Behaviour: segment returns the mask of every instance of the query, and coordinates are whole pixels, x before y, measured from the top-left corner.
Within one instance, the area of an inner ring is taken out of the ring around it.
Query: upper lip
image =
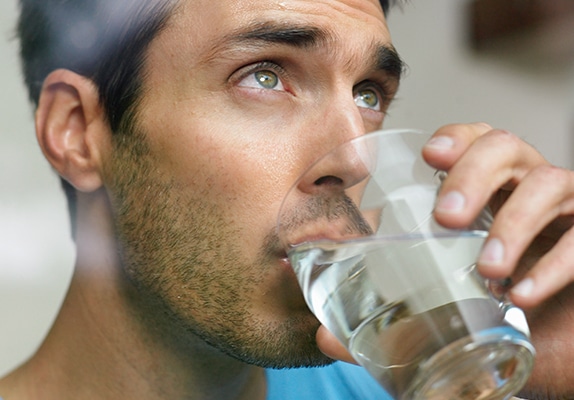
[[[277,251],[277,255],[279,259],[289,261],[289,258],[287,254],[290,249],[294,248],[307,243],[320,241],[323,240],[337,240],[336,238],[332,238],[327,235],[306,235],[308,236],[303,236],[299,239],[296,240],[289,244],[289,249],[282,248]],[[341,240],[341,237],[337,238]]]
[[[333,240],[342,239],[342,237],[334,238],[335,237],[330,237],[327,235],[311,235],[303,238],[299,240],[294,241],[294,243],[290,246],[294,247],[307,243],[320,241],[325,240]]]
[[[294,238],[294,239],[289,238],[288,243],[290,247],[295,247],[305,243],[324,240],[335,241],[348,238],[357,235],[350,234],[344,219],[339,222],[335,221],[324,222],[318,221],[302,224],[296,227],[290,236]]]
[[[328,241],[332,242],[352,238],[348,235],[338,235],[318,234],[316,235],[312,235],[304,236],[290,244],[290,249],[303,245],[307,243],[324,241]],[[357,236],[352,236],[355,237]],[[286,256],[286,251],[285,254]]]

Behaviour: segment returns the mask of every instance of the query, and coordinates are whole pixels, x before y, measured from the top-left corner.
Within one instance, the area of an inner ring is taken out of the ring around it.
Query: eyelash
[[[238,73],[237,77],[233,79],[235,83],[241,81],[250,75],[260,71],[268,70],[276,73],[278,77],[287,90],[287,83],[289,80],[289,75],[288,71],[275,61],[265,60],[239,69],[236,73]],[[359,91],[371,88],[377,92],[380,97],[381,103],[381,109],[384,111],[394,97],[394,94],[389,86],[386,82],[380,82],[372,80],[368,80],[358,83],[353,89],[353,96]]]
[[[353,90],[353,96],[357,95],[359,92],[367,90],[372,90],[377,93],[380,103],[381,112],[384,112],[394,96],[390,89],[388,85],[382,84],[376,81],[369,80],[363,81],[356,85]]]
[[[278,63],[266,60],[267,61],[256,62],[258,63],[239,69],[238,71],[239,75],[234,79],[237,83],[241,81],[250,75],[255,73],[259,71],[263,71],[268,70],[276,73],[283,84],[285,84],[285,78],[289,78],[288,72],[280,65]]]

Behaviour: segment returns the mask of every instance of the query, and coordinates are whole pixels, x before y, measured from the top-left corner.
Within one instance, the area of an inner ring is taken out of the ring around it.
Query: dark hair
[[[91,79],[99,90],[99,100],[105,111],[112,133],[122,132],[122,126],[128,126],[139,99],[142,80],[142,70],[148,45],[166,24],[179,0],[20,0],[20,16],[16,30],[20,40],[20,52],[25,80],[31,101],[37,106],[43,81],[51,71],[61,68],[67,69]],[[62,179],[62,184],[68,200],[73,232],[76,210],[76,191],[70,184]],[[396,0],[380,0],[381,6],[386,14]]]
[[[59,68],[68,69],[91,79],[99,89],[101,102],[104,107],[113,131],[117,129],[123,115],[137,96],[142,64],[147,46],[166,22],[174,1],[169,0],[20,0],[20,17],[18,25],[18,33],[25,80],[31,100],[37,105],[42,84],[46,76],[52,71]]]
[[[99,100],[104,109],[112,131],[117,132],[125,119],[135,107],[139,97],[142,77],[141,72],[147,47],[165,24],[175,4],[173,0],[20,0],[20,16],[17,27],[24,77],[31,101],[37,106],[43,82],[49,73],[62,67],[92,79],[99,91]],[[73,233],[75,233],[76,191],[68,182],[62,179],[62,185],[68,201]]]
[[[381,5],[383,10],[385,14],[387,14],[390,7],[392,3],[396,2],[392,0],[380,0]]]

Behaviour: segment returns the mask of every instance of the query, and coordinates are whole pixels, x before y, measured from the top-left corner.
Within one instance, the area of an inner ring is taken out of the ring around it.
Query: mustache
[[[265,246],[266,249],[272,249],[283,248],[291,246],[306,236],[325,235],[326,231],[335,228],[341,237],[373,235],[374,230],[364,217],[356,203],[343,191],[314,194],[299,203],[287,207],[283,206],[276,229],[268,235]]]

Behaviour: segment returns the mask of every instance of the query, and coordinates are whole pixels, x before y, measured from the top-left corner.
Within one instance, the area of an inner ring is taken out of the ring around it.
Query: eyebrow
[[[303,26],[295,26],[292,24],[284,24],[273,22],[262,22],[253,24],[245,29],[234,34],[231,40],[239,42],[257,42],[277,44],[282,44],[300,48],[317,47],[327,43],[333,36],[326,31],[315,27]]]
[[[331,42],[336,41],[336,36],[330,32],[319,28],[304,25],[298,26],[292,23],[271,22],[267,21],[252,24],[225,36],[220,43],[226,48],[242,47],[247,48],[258,48],[265,44],[285,45],[297,48],[308,49],[326,46]],[[392,44],[384,43],[374,45],[373,57],[371,61],[372,68],[385,72],[393,79],[399,80],[404,70],[405,65]],[[220,47],[216,45],[215,49]]]

